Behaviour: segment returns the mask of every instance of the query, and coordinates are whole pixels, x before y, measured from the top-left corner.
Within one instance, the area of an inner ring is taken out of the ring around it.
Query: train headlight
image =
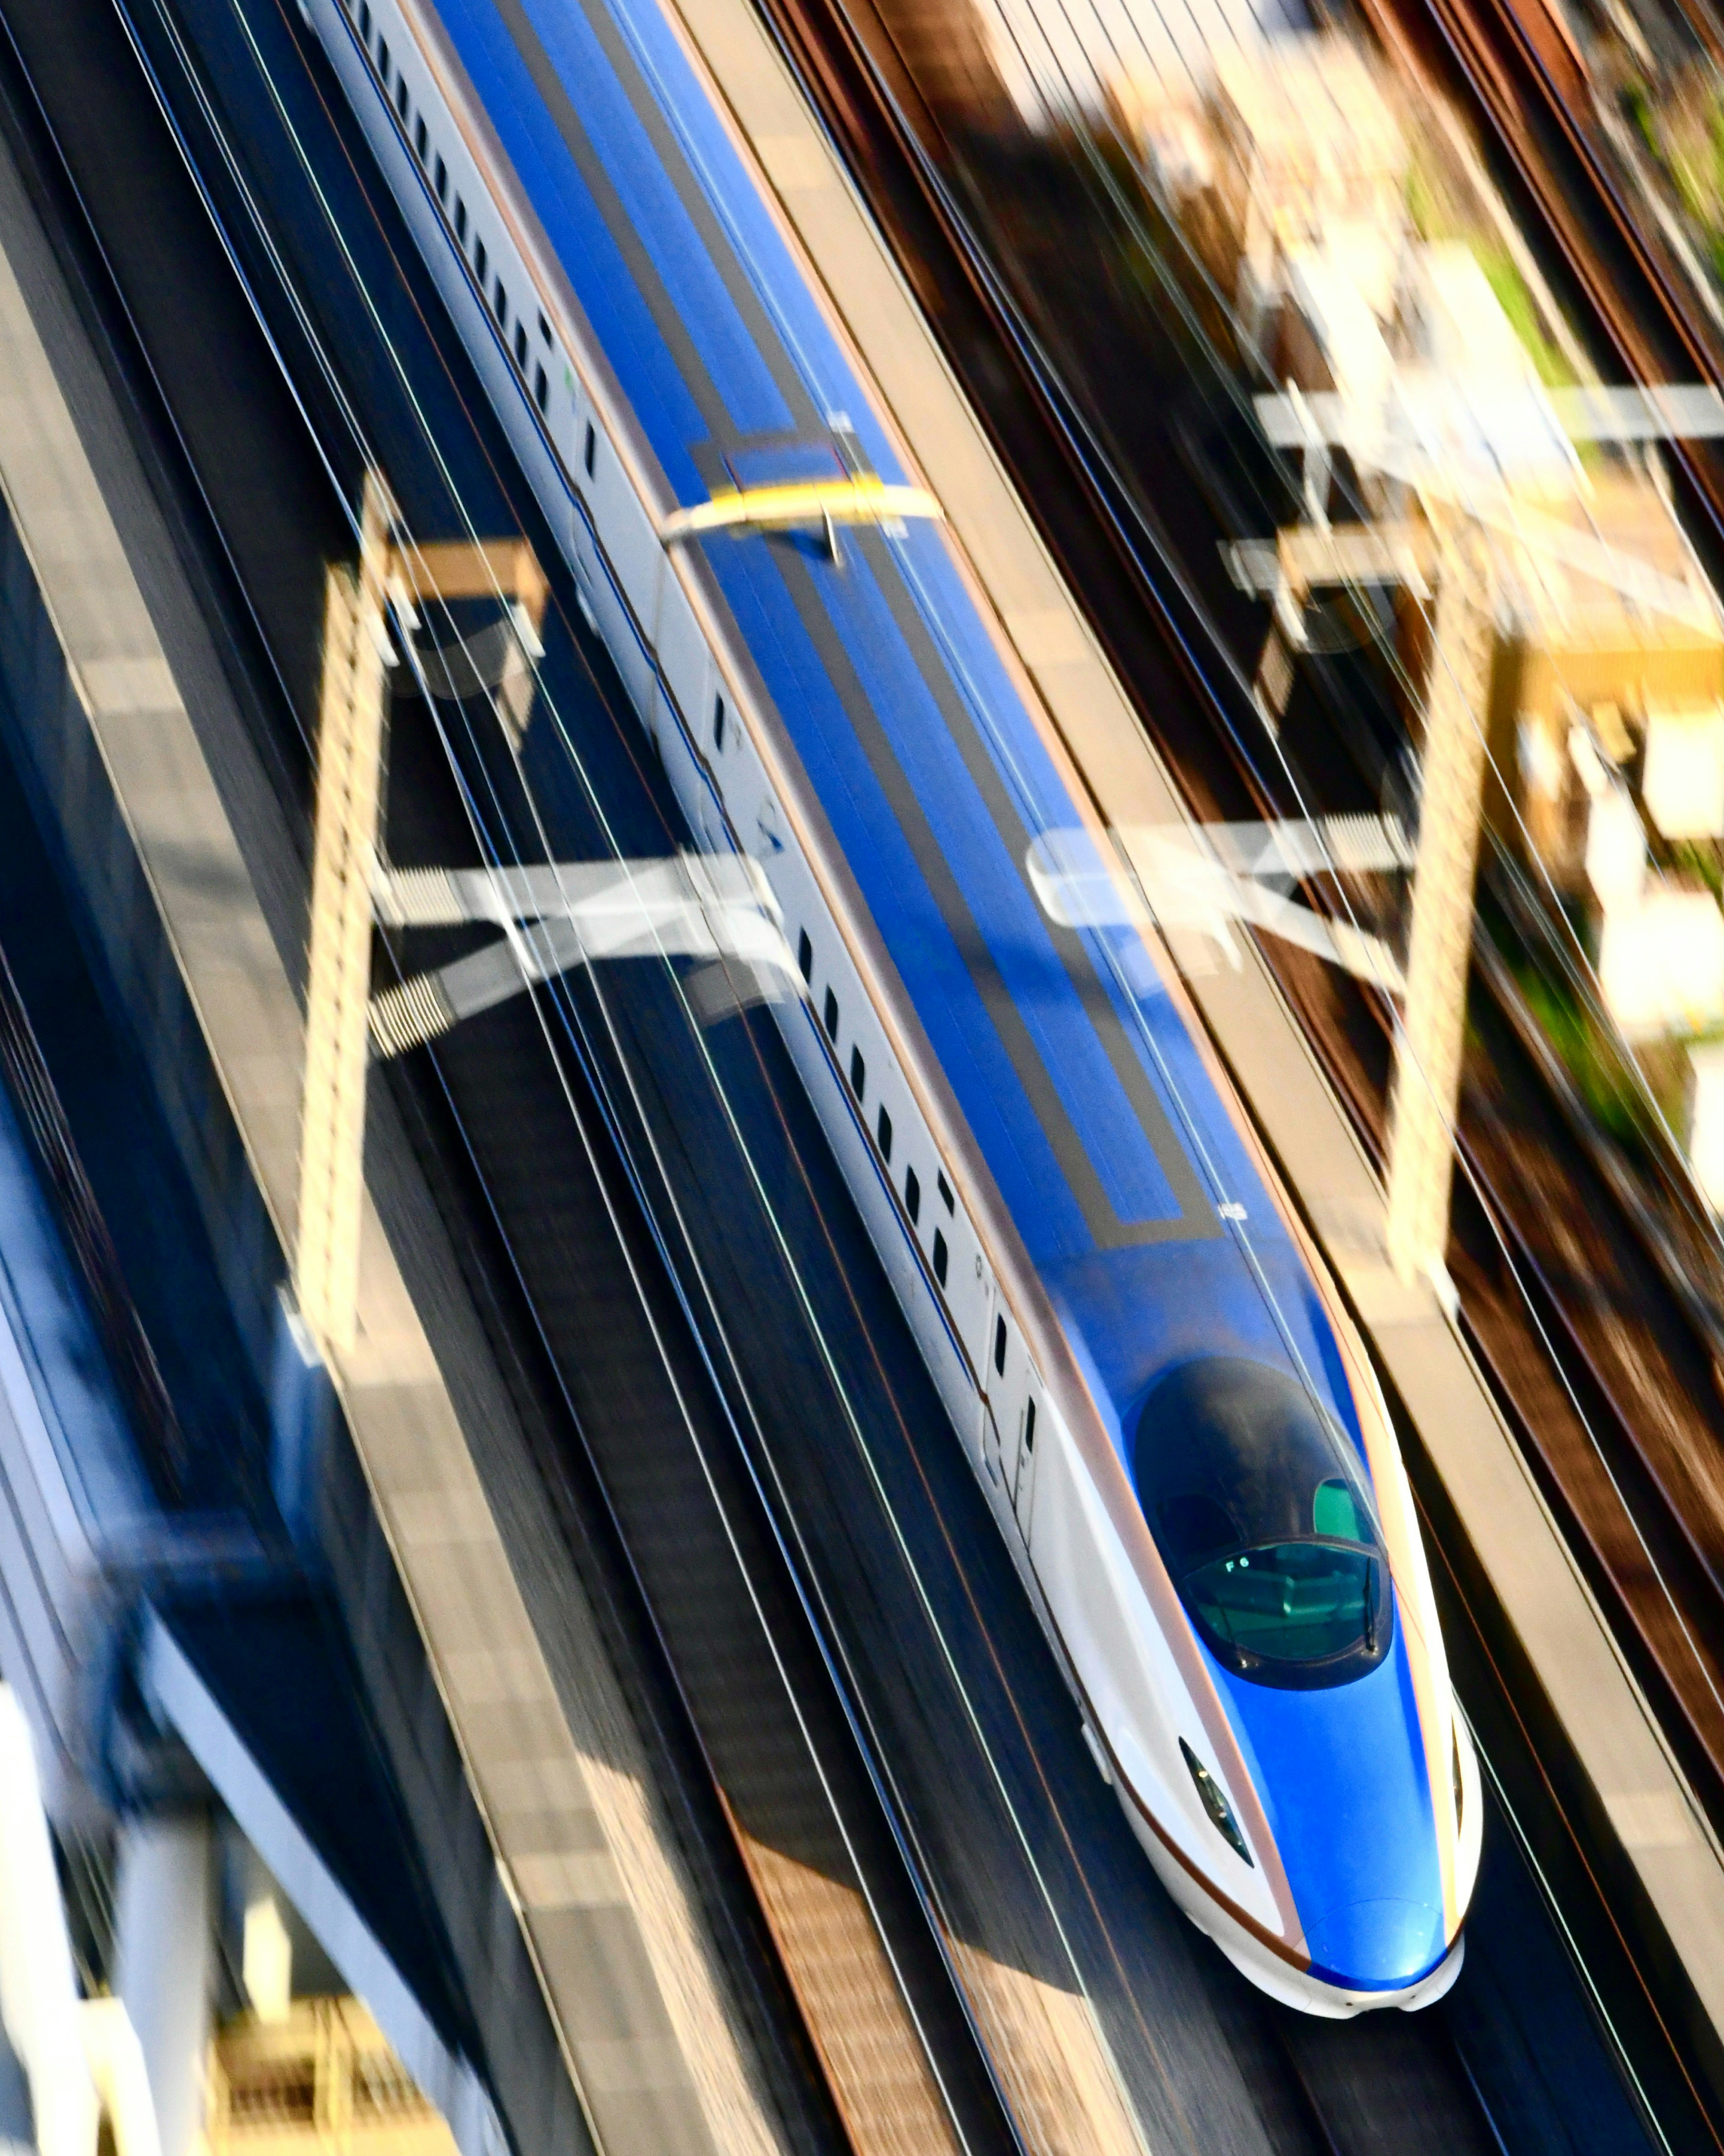
[[[1255,1863],[1222,1788],[1183,1738],[1179,1746],[1208,1818],[1234,1851],[1253,1869]]]

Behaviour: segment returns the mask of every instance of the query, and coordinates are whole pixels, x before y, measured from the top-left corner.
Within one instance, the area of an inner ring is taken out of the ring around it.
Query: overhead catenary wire
[[[555,1050],[555,1040],[549,1029],[550,1019],[545,1006],[548,1005],[557,1013],[566,1028],[574,1020],[572,1032],[564,1037],[573,1039],[583,1070],[600,1101],[606,1103],[607,1120],[619,1146],[637,1192],[643,1203],[649,1230],[659,1245],[675,1291],[683,1303],[694,1330],[699,1352],[711,1363],[713,1352],[699,1322],[699,1313],[689,1299],[687,1288],[682,1284],[680,1272],[673,1250],[657,1218],[644,1183],[640,1176],[639,1164],[634,1163],[619,1117],[615,1114],[615,1103],[608,1101],[608,1082],[603,1075],[602,1060],[593,1054],[591,1043],[584,1039],[582,1025],[571,998],[560,983],[553,983],[542,991],[535,993],[532,999],[548,1045]],[[269,77],[267,64],[251,38],[251,28],[240,16],[241,26],[249,41],[252,42],[255,62],[281,116],[283,124],[295,144],[295,151],[308,180],[316,191],[326,219],[338,245],[341,247],[349,275],[364,300],[374,332],[397,371],[402,386],[418,418],[427,446],[443,474],[451,501],[459,507],[461,498],[449,475],[447,464],[439,451],[434,434],[413,391],[410,376],[400,355],[395,349],[382,324],[381,315],[350,250],[346,249],[340,227],[326,196],[317,182],[315,166],[297,136],[276,87]],[[888,1509],[888,1514],[897,1543],[936,1639],[954,1681],[959,1686],[959,1694],[983,1753],[989,1774],[1013,1824],[1013,1830],[1032,1871],[1039,1875],[1039,1867],[1003,1773],[982,1728],[980,1718],[959,1674],[957,1661],[934,1609],[931,1598],[917,1569],[900,1522]],[[462,784],[462,798],[474,836],[487,859],[495,865],[524,865],[520,852],[499,853],[497,829],[507,830],[506,819],[502,819],[500,803],[496,800],[493,788],[492,812],[500,820],[495,829],[480,811],[460,775],[458,763],[455,767],[459,783]],[[541,676],[536,682],[537,691],[541,701],[541,706],[551,716],[564,749],[587,795],[589,805],[603,829],[616,857],[621,859],[615,839],[606,820],[603,806],[592,786],[590,778],[545,682]],[[865,1436],[837,1373],[837,1364],[829,1343],[817,1335],[818,1344],[829,1372],[840,1403],[851,1424],[854,1437],[860,1449],[883,1504],[887,1504],[884,1482],[869,1450]],[[757,1168],[744,1151],[744,1156],[767,1211],[774,1235],[777,1238],[787,1264],[798,1284],[798,1295],[808,1322],[815,1325],[811,1299],[796,1267],[788,1238],[770,1205],[763,1184],[759,1180]],[[618,1065],[632,1086],[634,1081],[633,1074],[623,1049],[613,1015],[607,1007],[605,992],[602,983],[593,983],[597,999],[604,1015]],[[363,460],[369,461],[372,456],[371,446],[356,415],[349,408],[355,439],[353,445]],[[546,858],[555,859],[554,850],[550,847],[548,833],[543,824],[529,786],[526,793],[535,819],[538,822],[541,841],[546,846]],[[893,1821],[895,1833],[904,1834],[908,1816],[900,1797],[889,1815]],[[1044,1882],[1042,1891],[1049,1912],[1058,1928],[1060,1921],[1056,1902]],[[820,1635],[829,1652],[835,1633],[831,1623],[831,1611],[824,1611],[825,1625]],[[1069,1946],[1065,1950],[1072,1968],[1074,1979],[1081,1991],[1085,1988],[1080,1967]],[[870,1754],[877,1774],[881,1754],[876,1732],[871,1742]],[[674,1203],[674,1194],[662,1162],[656,1162],[661,1187],[670,1191]],[[741,1126],[728,1101],[724,1103],[726,1113],[741,1143]],[[721,1357],[719,1363],[712,1363],[715,1378],[718,1381],[721,1398],[730,1398],[720,1376]],[[859,1696],[854,1686],[854,1672],[850,1672],[851,1685],[848,1697],[850,1711],[854,1712],[854,1703]],[[930,1875],[924,1859],[917,1869],[917,1875],[924,1882],[925,1892]],[[471,518],[464,509],[461,513],[470,536],[478,536]],[[710,1306],[716,1310],[718,1303],[708,1284],[703,1282]],[[955,1562],[959,1560],[948,1528],[946,1532],[947,1543]],[[182,49],[182,64],[190,69],[193,65],[190,55]],[[1136,2118],[1136,2108],[1127,2097],[1127,2115]],[[486,784],[490,785],[487,764],[481,759],[480,769],[486,772]],[[1044,1774],[1044,1784],[1052,1800],[1054,1790]],[[1071,1854],[1081,1869],[1081,1861],[1074,1845]],[[250,294],[254,307],[260,305],[255,294]],[[716,1081],[716,1072],[708,1055],[709,1067]],[[650,1122],[642,1116],[643,1127],[650,1132]],[[945,1937],[943,1928],[936,1928],[936,1936]],[[206,200],[213,215],[217,214],[213,203]],[[278,265],[280,275],[287,275],[285,265]],[[565,1075],[559,1079],[566,1088],[567,1081]],[[123,8],[123,0],[115,0],[116,7]],[[700,1040],[699,1030],[695,1029],[695,1037]],[[911,1435],[905,1425],[905,1435]],[[162,95],[158,85],[157,95]],[[806,1561],[807,1553],[804,1549],[803,1554]],[[1003,1671],[1000,1674],[1003,1681]]]
[[[547,998],[547,1000],[567,1001],[567,998],[561,995],[560,991],[556,998]],[[483,820],[478,818],[478,813],[475,809],[470,812],[475,818],[475,824]],[[541,696],[544,693],[544,690],[542,683],[541,685]],[[535,998],[535,1001],[537,1002],[538,998]],[[491,843],[495,844],[494,839]],[[500,860],[502,857],[499,856]]]
[[[925,157],[920,161],[929,180],[931,192],[936,192],[951,210],[955,208],[950,190],[943,185],[943,177]],[[1503,1253],[1506,1267],[1521,1297],[1536,1318],[1526,1284],[1521,1277],[1513,1252],[1504,1246]],[[977,254],[985,255],[985,246],[977,241],[972,224],[960,208],[956,209],[956,217],[963,227],[963,234]],[[1021,348],[1029,346],[1034,340],[1023,335],[1020,323],[1013,318],[1012,304],[1008,298],[1002,311],[1008,318],[1008,328],[1018,336]],[[1275,751],[1281,762],[1287,778],[1298,798],[1301,791],[1297,776],[1287,762],[1285,751],[1277,742]],[[899,118],[900,131],[913,157],[917,153],[916,133],[900,114]],[[893,100],[890,86],[879,80],[876,69],[876,85],[883,104],[891,106]],[[1630,1521],[1636,1536],[1644,1548],[1644,1539],[1637,1522]],[[1598,1441],[1597,1433],[1586,1423],[1588,1436],[1595,1446]],[[991,288],[998,294],[1001,289],[1000,280],[995,276]],[[1670,1591],[1668,1582],[1660,1573],[1660,1585],[1667,1594]],[[1556,1353],[1555,1343],[1547,1340],[1547,1348],[1554,1359]],[[1564,1373],[1563,1382],[1572,1395],[1573,1389]],[[1056,391],[1052,401],[1059,404]],[[1469,1174],[1475,1173],[1469,1168]]]

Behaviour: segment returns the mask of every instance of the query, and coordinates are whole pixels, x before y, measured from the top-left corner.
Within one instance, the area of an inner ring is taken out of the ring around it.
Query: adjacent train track
[[[1671,1196],[1680,1169],[1656,1152],[1644,1178],[1596,1137],[1532,1020],[1514,978],[1480,941],[1452,1256],[1465,1322],[1513,1428],[1715,1825],[1724,1822],[1724,1406],[1718,1358],[1724,1275],[1708,1231]],[[1082,390],[1045,363],[1019,280],[979,239],[966,213],[940,130],[871,0],[761,0],[763,11],[873,206],[947,354],[1146,723],[1198,817],[1288,813],[1246,748],[1253,726],[1188,583],[1159,573],[1153,506],[1099,448]],[[1473,113],[1600,358],[1639,379],[1719,378],[1724,349],[1695,321],[1665,249],[1642,231],[1573,105],[1583,90],[1577,56],[1542,11],[1530,25],[1501,0],[1368,0],[1383,38]],[[1266,952],[1365,1143],[1382,1158],[1389,1058],[1388,1014],[1355,983],[1281,946]],[[1724,480],[1708,454],[1678,449],[1681,486],[1705,536],[1724,541]]]
[[[1083,412],[1040,365],[994,267],[976,249],[955,201],[925,151],[938,130],[894,55],[881,25],[861,30],[835,0],[765,0],[772,23],[871,197],[958,370],[1075,588],[1085,593],[1116,667],[1144,710],[1157,712],[1157,736],[1200,815],[1247,815],[1273,808],[1244,746],[1255,721],[1244,697],[1206,663],[1211,633],[1199,604],[1184,588],[1158,578],[1131,494],[1091,447]],[[1370,2058],[1383,2118],[1392,2108],[1405,2047],[1444,2044],[1440,2023],[1388,2016],[1349,2034],[1345,2072],[1321,2032],[1272,2025],[1302,2104],[1288,2145],[1361,2146],[1340,2119],[1352,2093],[1343,2083]],[[1380,1015],[1347,990],[1331,1006],[1337,984],[1317,969],[1288,968],[1283,984],[1306,1015],[1337,1083],[1368,1137],[1378,1128],[1386,1062]],[[1514,1298],[1501,1296],[1501,1337],[1480,1318],[1491,1286],[1460,1265],[1475,1333],[1505,1364],[1549,1373],[1552,1358],[1523,1312],[1513,1335]],[[1457,2117],[1448,2146],[1502,2145],[1480,2102],[1477,2116]],[[1523,1378],[1520,1424],[1529,1441],[1547,1422],[1547,1403]],[[1598,1563],[1601,1578],[1626,1568],[1617,1545],[1605,1544]],[[1491,1190],[1503,1170],[1494,1154],[1480,1160],[1480,1184]],[[1710,1731],[1695,1739],[1696,1758],[1724,1758],[1724,1730],[1714,1754]],[[541,1322],[548,1294],[533,1295],[525,1330]],[[1487,1619],[1475,1620],[1485,1661],[1492,1650]],[[1632,1291],[1655,1298],[1658,1283],[1634,1276]],[[683,1615],[693,1627],[700,1618],[685,1584]],[[497,1072],[476,1070],[474,1086],[495,1086]],[[1664,1367],[1681,1363],[1678,1328]],[[463,1186],[465,1203],[477,1215],[480,1199]],[[1707,1435],[1724,1457],[1724,1429]],[[546,1255],[547,1281],[562,1254]],[[1647,1625],[1651,1647],[1667,1644]],[[1701,1590],[1684,1575],[1683,1594]],[[1560,1116],[1548,1142],[1561,1142]]]

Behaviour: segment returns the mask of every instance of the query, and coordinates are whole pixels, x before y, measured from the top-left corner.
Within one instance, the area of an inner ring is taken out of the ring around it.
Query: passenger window
[[[435,162],[435,188],[440,203],[446,204],[448,190],[448,172],[445,161],[439,154]]]
[[[515,336],[515,355],[517,366],[524,374],[526,364],[528,343],[526,326],[517,321]]]
[[[1007,1327],[1003,1317],[997,1317],[994,1339],[993,1358],[996,1374],[1003,1376],[1004,1372],[1007,1343]]]
[[[1027,1401],[1024,1431],[1024,1448],[1026,1455],[1033,1452],[1035,1434],[1036,1415],[1036,1402],[1032,1399]]]
[[[409,95],[408,87],[404,74],[399,77],[398,84],[397,109],[404,126],[409,113]]]
[[[387,40],[380,37],[378,46],[378,67],[381,78],[387,92],[390,80],[390,53]]]
[[[474,260],[476,277],[481,287],[485,285],[487,271],[488,260],[486,247],[482,239],[475,238],[475,243]]]
[[[371,12],[368,4],[365,4],[365,0],[362,0],[358,16],[362,40],[369,47],[372,26]]]
[[[548,348],[552,341],[550,326],[546,317],[541,311],[537,317],[537,326],[541,340]]]
[[[428,157],[428,131],[425,122],[422,116],[416,123],[415,141],[416,153],[423,167]]]
[[[548,413],[548,382],[546,370],[542,365],[537,365],[535,372],[535,398],[541,413]]]
[[[500,277],[495,281],[494,305],[495,317],[500,327],[506,330],[508,324],[508,305],[505,288]]]
[[[592,424],[588,422],[585,432],[583,454],[583,465],[586,474],[589,480],[594,476],[596,456],[596,432]]]
[[[825,994],[824,1009],[824,1024],[829,1038],[835,1044],[838,1036],[839,1014],[838,1000],[834,991],[829,987]]]
[[[878,1111],[877,1136],[880,1150],[883,1159],[890,1164],[893,1142],[893,1129],[890,1115],[883,1104]]]
[[[919,1222],[921,1199],[921,1185],[915,1169],[911,1167],[906,1168],[905,1184],[905,1200],[907,1214],[913,1226]]]
[[[811,983],[813,960],[812,940],[805,929],[799,932],[798,943],[798,963],[804,983]]]
[[[947,1284],[948,1261],[948,1251],[943,1232],[936,1228],[933,1240],[933,1269],[937,1282],[942,1289]]]
[[[955,1207],[953,1194],[943,1172],[936,1172],[936,1183],[940,1197],[948,1214],[953,1213]]]
[[[467,238],[468,224],[468,217],[464,198],[457,193],[454,216],[454,228],[459,243],[464,248]]]
[[[850,1081],[853,1091],[859,1103],[865,1098],[866,1073],[865,1058],[859,1048],[853,1047],[850,1062]]]
[[[721,695],[715,698],[713,734],[715,750],[721,753],[724,745],[726,722],[726,705]]]

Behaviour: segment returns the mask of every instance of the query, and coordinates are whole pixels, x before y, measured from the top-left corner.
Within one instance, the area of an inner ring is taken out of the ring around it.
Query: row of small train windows
[[[866,1104],[867,1064],[860,1045],[852,1043],[848,1074],[851,1091],[859,1108]],[[912,1226],[919,1225],[922,1199],[921,1182],[915,1167],[906,1163],[904,1173],[903,1195],[905,1209]],[[833,1048],[838,1048],[841,1014],[836,991],[829,985],[824,992],[820,1019]],[[890,1167],[895,1135],[891,1115],[883,1101],[876,1114],[875,1138],[882,1161]],[[943,1290],[947,1283],[949,1266],[949,1249],[944,1229],[936,1226],[932,1235],[931,1259],[935,1278]],[[805,983],[813,988],[813,952],[811,937],[805,929],[799,932],[798,955],[799,968]],[[936,1168],[936,1183],[940,1200],[948,1215],[955,1215],[955,1196],[943,1170]],[[721,747],[722,741],[722,706],[716,729]]]
[[[373,59],[387,98],[393,92],[397,113],[422,167],[430,173],[439,208],[449,221],[464,255],[469,245],[469,214],[464,198],[457,192],[450,211],[449,171],[443,155],[431,152],[427,124],[423,110],[414,116],[406,74],[396,70],[392,85],[392,61],[388,40],[379,33],[373,40],[373,22],[367,0],[345,0],[350,12],[356,14],[361,40]],[[475,227],[472,233],[471,264],[480,291],[485,295],[524,382],[528,377],[531,346],[526,325],[518,316],[514,319],[512,346],[509,338],[511,316],[507,289],[500,275],[491,279],[487,247]],[[531,362],[532,393],[541,413],[548,413],[549,378],[544,361],[535,357]],[[537,316],[537,331],[545,347],[554,349],[550,325],[541,311]],[[592,431],[588,429],[588,474],[592,466]]]
[[[860,1045],[852,1043],[849,1065],[849,1086],[859,1109],[866,1103],[867,1064]],[[829,985],[824,989],[820,1018],[829,1042],[838,1048],[841,1014],[835,990]],[[904,1178],[904,1207],[913,1226],[919,1224],[922,1187],[915,1167],[906,1163]],[[875,1135],[881,1159],[890,1167],[895,1135],[890,1113],[883,1101],[877,1110]],[[936,1226],[932,1240],[932,1269],[942,1290],[947,1284],[950,1254],[943,1229]],[[1004,1375],[1008,1344],[1008,1327],[1004,1315],[996,1315],[992,1358],[996,1375]],[[805,983],[813,989],[813,951],[810,934],[804,929],[798,932],[798,964]],[[948,1215],[955,1215],[955,1196],[943,1170],[936,1169],[937,1194]],[[725,706],[721,698],[715,705],[715,746],[722,751],[725,726]],[[1033,1399],[1027,1404],[1024,1445],[1027,1452],[1034,1445],[1035,1409]]]

